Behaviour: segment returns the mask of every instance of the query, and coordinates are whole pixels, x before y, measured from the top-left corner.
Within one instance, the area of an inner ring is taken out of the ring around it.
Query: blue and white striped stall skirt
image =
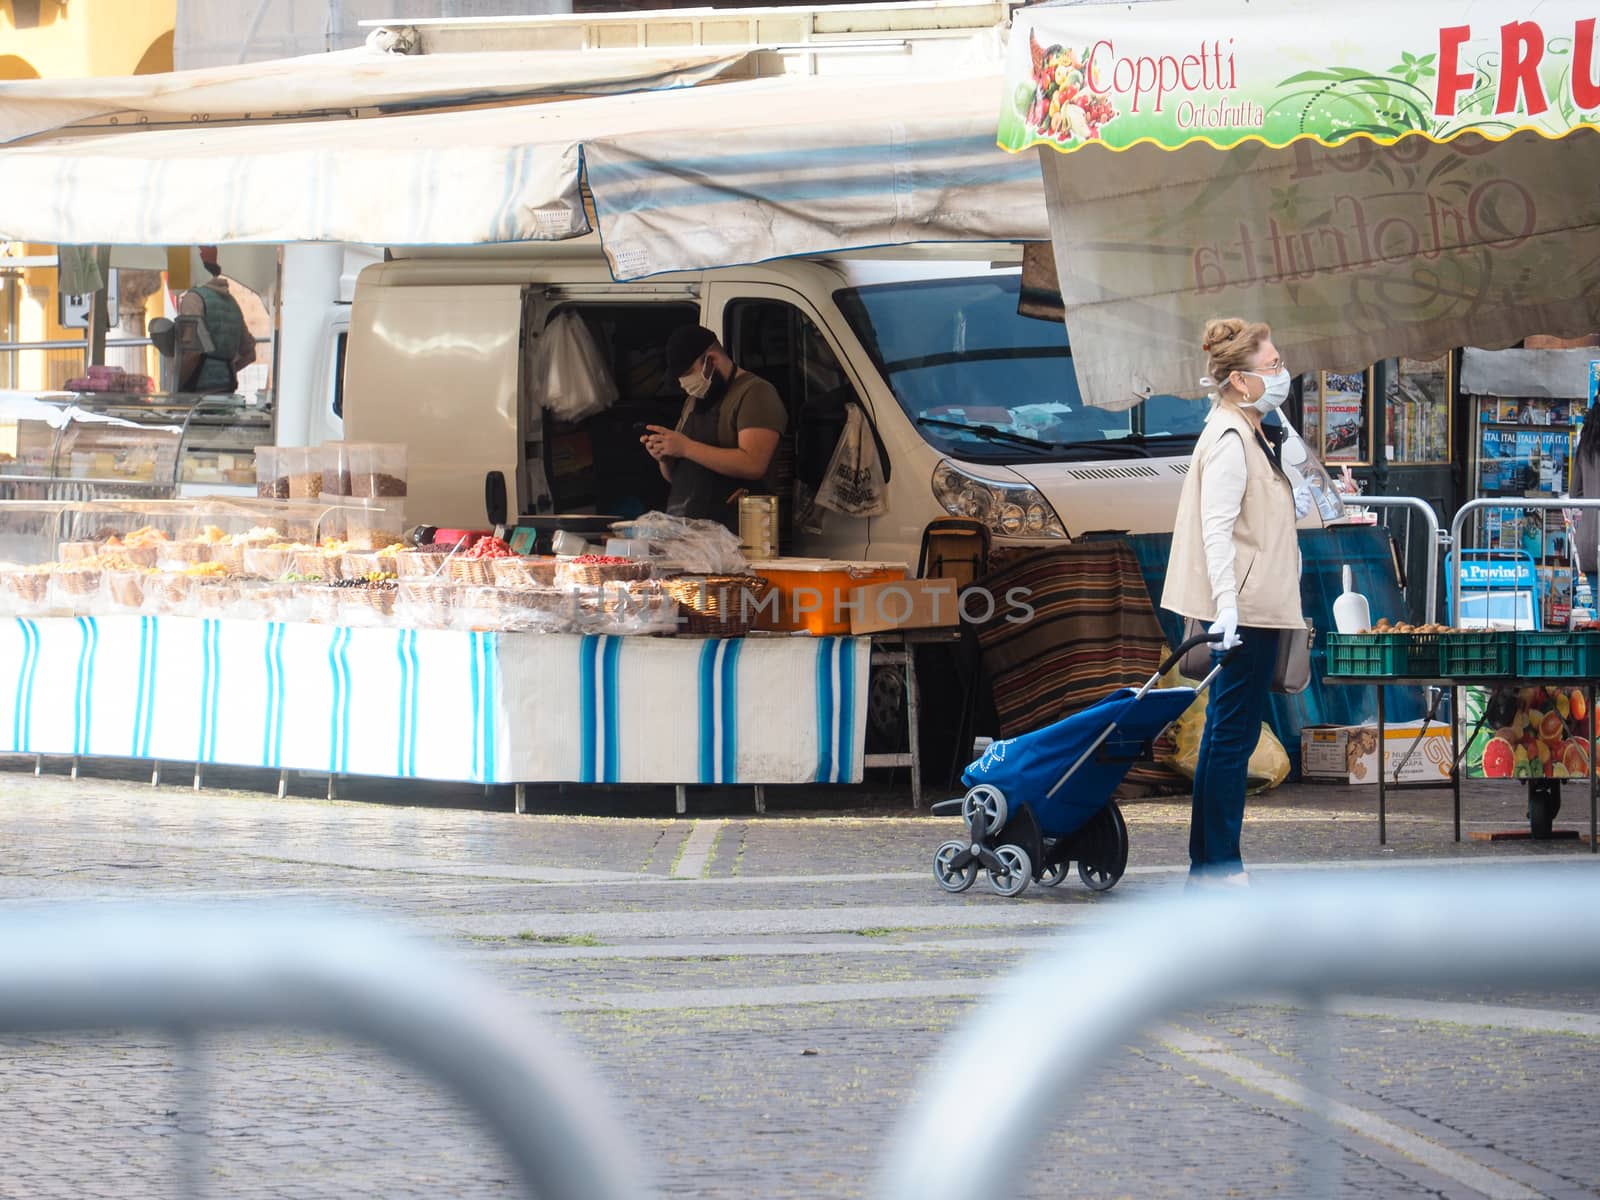
[[[862,769],[869,642],[861,638],[764,638],[713,640],[395,630],[231,620],[119,616],[0,620],[0,753],[141,758],[365,775],[481,782],[728,783],[860,782]]]

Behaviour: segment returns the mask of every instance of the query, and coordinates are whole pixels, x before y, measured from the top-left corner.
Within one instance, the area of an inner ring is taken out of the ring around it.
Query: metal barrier
[[[1467,518],[1474,513],[1491,509],[1513,508],[1530,510],[1573,509],[1600,509],[1600,499],[1554,499],[1480,498],[1468,502],[1459,509],[1452,523],[1450,537],[1452,546],[1457,550],[1458,557],[1462,545],[1461,532]],[[1460,610],[1461,596],[1459,568],[1451,572],[1450,587],[1450,611],[1457,614]]]
[[[1005,982],[970,1024],[955,1034],[927,1074],[932,1089],[897,1130],[877,1194],[893,1200],[1012,1195],[1035,1158],[1034,1145],[1074,1098],[1093,1095],[1089,1071],[1153,1020],[1204,1003],[1291,997],[1315,1006],[1335,991],[1401,987],[1595,987],[1600,978],[1600,876],[1579,867],[1554,880],[1545,868],[1398,875],[1387,880],[1331,874],[1245,890],[1169,896],[1112,913],[1096,931],[1068,933]],[[455,1091],[499,1138],[532,1194],[548,1200],[634,1200],[644,1194],[630,1154],[631,1138],[610,1114],[590,1071],[516,1005],[427,950],[367,921],[314,912],[285,917],[239,907],[223,912],[188,906],[134,909],[97,905],[8,917],[0,925],[0,1032],[167,1030],[179,1041],[186,1116],[204,1110],[207,1080],[197,1038],[205,1029],[300,1026],[377,1044]],[[187,1197],[203,1195],[203,1141],[192,1125],[184,1134],[180,1166]],[[1319,1133],[1332,1134],[1335,1102],[1318,1082],[1333,1056],[1318,1052],[1308,1095]],[[1554,910],[1564,914],[1560,922],[1527,919]],[[1325,1186],[1334,1183],[1331,1157],[1322,1163]],[[1025,1031],[1027,1053],[1013,1053],[1019,1030]]]
[[[1553,878],[1544,870],[1466,871],[1456,878],[1325,878],[1227,894],[1215,892],[1146,904],[1118,914],[1093,933],[1070,933],[1005,983],[994,999],[951,1042],[926,1074],[931,1090],[892,1140],[880,1194],[890,1200],[983,1198],[1016,1194],[1040,1138],[1075,1099],[1095,1096],[1091,1070],[1156,1018],[1205,1003],[1289,996],[1315,1003],[1335,992],[1384,987],[1594,987],[1600,982],[1600,878],[1586,867]],[[1320,1128],[1330,1132],[1333,1122],[1326,1090],[1311,1086]],[[1562,921],[1530,920],[1527,914],[1558,911]],[[1318,1054],[1318,1076],[1332,1055]]]
[[[1437,610],[1439,567],[1439,552],[1442,540],[1438,516],[1431,504],[1418,497],[1396,496],[1369,496],[1364,495],[1345,498],[1349,507],[1357,507],[1405,510],[1407,516],[1406,533],[1406,544],[1408,556],[1411,543],[1411,512],[1422,512],[1428,533],[1428,561],[1425,608],[1427,623],[1437,623]]]
[[[220,912],[188,907],[126,909],[100,905],[6,918],[0,930],[0,1031],[14,1033],[142,1029],[169,1031],[179,1043],[185,1091],[182,1110],[187,1117],[205,1107],[205,1068],[196,1037],[207,1029],[298,1026],[339,1034],[383,1048],[452,1090],[480,1116],[521,1172],[529,1195],[548,1200],[632,1200],[642,1194],[623,1128],[613,1119],[588,1068],[540,1025],[521,1016],[522,1006],[455,967],[441,956],[370,922],[317,911],[288,917],[240,908]],[[185,1132],[180,1169],[188,1198],[203,1195],[203,1144],[192,1127]]]

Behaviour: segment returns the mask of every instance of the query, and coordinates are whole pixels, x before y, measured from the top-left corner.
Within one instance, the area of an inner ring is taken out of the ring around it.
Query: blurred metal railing
[[[1600,509],[1600,499],[1562,498],[1525,498],[1496,497],[1475,499],[1461,506],[1453,519],[1450,536],[1452,545],[1459,551],[1462,547],[1463,529],[1468,519],[1492,509],[1512,509],[1544,512],[1549,510],[1582,509]],[[1450,586],[1450,613],[1458,612],[1461,599],[1461,573],[1459,568],[1451,572]],[[1459,553],[1455,561],[1460,563]]]
[[[1071,932],[1004,983],[994,998],[950,1042],[925,1075],[930,1089],[894,1138],[880,1194],[890,1200],[983,1198],[1014,1195],[1028,1168],[1044,1160],[1035,1151],[1042,1136],[1073,1102],[1100,1094],[1092,1070],[1157,1018],[1208,1003],[1287,996],[1315,1008],[1331,994],[1364,988],[1595,987],[1600,984],[1600,877],[1587,865],[1562,871],[1549,862],[1541,868],[1463,870],[1454,879],[1432,872],[1382,881],[1365,872],[1181,897],[1120,912],[1093,933]],[[1315,1052],[1308,1099],[1329,1148],[1334,1123],[1329,1088],[1320,1085],[1334,1055]],[[1315,1186],[1284,1188],[1285,1195],[1328,1194],[1337,1182],[1338,1163],[1327,1154]],[[1530,919],[1530,914],[1559,912],[1561,921]]]
[[[1386,528],[1393,530],[1387,519],[1391,512],[1399,512],[1405,515],[1403,550],[1403,559],[1409,566],[1413,541],[1412,517],[1415,512],[1422,515],[1425,530],[1426,576],[1424,611],[1426,623],[1437,623],[1439,568],[1439,553],[1443,539],[1438,515],[1431,504],[1421,498],[1404,496],[1361,496],[1347,497],[1347,504],[1352,507],[1365,507],[1379,510]],[[1408,604],[1411,599],[1412,577],[1408,576],[1406,589]]]
[[[456,968],[441,956],[368,921],[319,912],[277,915],[240,907],[220,912],[191,907],[125,909],[101,905],[6,917],[0,927],[0,1033],[145,1029],[168,1032],[179,1043],[183,1090],[181,1174],[186,1198],[204,1195],[205,1141],[198,1123],[206,1105],[206,1063],[200,1039],[208,1030],[292,1026],[319,1030],[379,1046],[453,1091],[499,1140],[524,1178],[528,1195],[547,1200],[632,1200],[642,1194],[625,1133],[609,1112],[591,1072],[517,1002]]]
[[[1002,984],[927,1071],[928,1090],[896,1132],[876,1194],[894,1200],[1015,1195],[1043,1135],[1077,1098],[1097,1095],[1091,1071],[1157,1018],[1211,1003],[1287,999],[1318,1011],[1335,992],[1390,988],[1600,988],[1600,877],[1590,868],[1546,863],[1537,868],[1435,871],[1377,879],[1372,872],[1321,873],[1313,880],[1280,879],[1246,889],[1169,896],[1112,913],[1097,930],[1069,932]],[[170,1033],[181,1048],[184,1196],[204,1194],[206,1144],[198,1118],[208,1102],[202,1037],[208,1030],[290,1026],[317,1029],[379,1046],[455,1092],[501,1142],[533,1195],[549,1200],[634,1200],[643,1194],[628,1135],[611,1115],[591,1072],[514,1002],[432,953],[369,922],[323,913],[284,916],[249,909],[127,908],[101,905],[11,916],[0,922],[0,1033],[151,1029]],[[1325,1152],[1310,1156],[1317,1179],[1287,1195],[1330,1194],[1338,1180],[1330,1045],[1313,1038],[1304,1097]],[[1528,918],[1559,910],[1561,921]]]

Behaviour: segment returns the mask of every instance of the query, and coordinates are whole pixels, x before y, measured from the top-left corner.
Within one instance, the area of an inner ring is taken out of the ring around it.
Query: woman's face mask
[[[1261,379],[1265,385],[1262,396],[1248,404],[1264,414],[1275,410],[1284,404],[1290,393],[1293,378],[1286,368],[1281,368],[1275,373],[1267,373],[1252,371],[1241,373]]]

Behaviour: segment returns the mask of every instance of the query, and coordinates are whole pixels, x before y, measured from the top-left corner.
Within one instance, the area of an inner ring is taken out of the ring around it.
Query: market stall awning
[[[451,104],[507,102],[544,96],[592,95],[687,86],[706,80],[747,57],[747,48],[694,47],[628,50],[489,52],[422,55],[399,53],[370,46],[327,54],[147,76],[26,80],[0,83],[0,144],[79,124],[147,127],[246,118],[279,120],[359,109],[399,110]]]
[[[77,245],[338,241],[401,246],[471,244],[565,238],[588,232],[579,174],[586,166],[602,239],[618,278],[910,241],[1043,239],[1048,231],[1037,163],[1006,155],[992,144],[997,70],[965,77],[874,79],[790,77],[548,103],[367,119],[65,135],[0,150],[0,237]]]
[[[1533,333],[1578,334],[1600,326],[1600,95],[1599,9],[1580,0],[1422,0],[1408,5],[1351,0],[1334,11],[1310,0],[1196,0],[1183,4],[1047,6],[1018,13],[1001,100],[998,143],[1010,152],[1039,147],[1058,272],[1081,387],[1088,402],[1120,409],[1152,393],[1199,394],[1199,331],[1208,316],[1234,314],[1266,320],[1294,369],[1357,367],[1394,355],[1423,354],[1465,344],[1502,346]]]

